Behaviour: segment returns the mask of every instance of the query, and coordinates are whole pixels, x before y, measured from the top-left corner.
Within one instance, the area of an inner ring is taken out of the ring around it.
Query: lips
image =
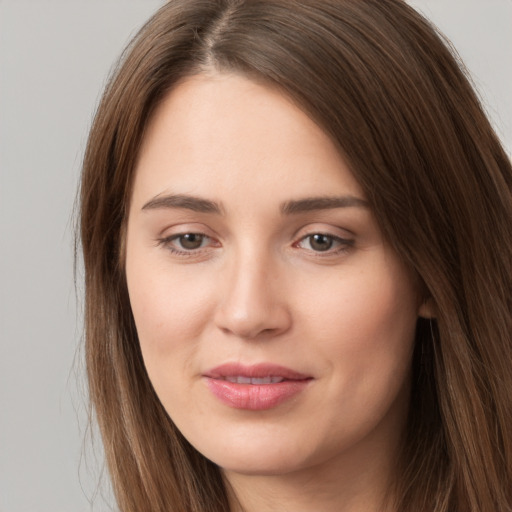
[[[305,390],[312,379],[311,377],[282,366],[265,363],[251,366],[247,366],[236,363],[228,363],[208,371],[203,376],[209,389],[218,400],[232,408],[256,411],[274,408]]]
[[[237,376],[227,376],[223,379],[229,382],[241,384],[249,384],[256,385],[269,384],[273,384],[281,382],[285,380],[283,377],[273,376],[258,378],[248,377],[239,375]]]

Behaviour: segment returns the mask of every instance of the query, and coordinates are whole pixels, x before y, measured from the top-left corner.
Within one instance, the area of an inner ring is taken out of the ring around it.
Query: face
[[[182,82],[169,94],[152,119],[138,160],[127,227],[126,272],[130,299],[146,368],[155,390],[174,423],[195,448],[230,473],[281,474],[346,460],[395,447],[406,414],[413,340],[420,307],[414,280],[384,240],[360,187],[328,136],[305,114],[278,91],[235,75],[199,75]]]

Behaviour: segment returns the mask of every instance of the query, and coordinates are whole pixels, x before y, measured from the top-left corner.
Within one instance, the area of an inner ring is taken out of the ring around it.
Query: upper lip
[[[246,365],[239,363],[226,363],[213,368],[204,373],[203,376],[215,379],[224,379],[227,377],[239,377],[237,376],[252,378],[280,377],[286,380],[306,380],[312,377],[280,365],[269,363],[262,363],[251,365]]]

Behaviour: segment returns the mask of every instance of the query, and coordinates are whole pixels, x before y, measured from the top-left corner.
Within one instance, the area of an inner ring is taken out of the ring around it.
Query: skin
[[[407,410],[412,350],[417,316],[429,314],[419,297],[416,282],[384,240],[361,189],[331,140],[310,118],[279,91],[238,75],[210,73],[190,77],[172,90],[156,112],[148,128],[138,160],[127,226],[126,271],[129,293],[146,368],[158,396],[174,422],[194,447],[221,467],[232,491],[233,511],[242,503],[245,511],[379,511],[393,471]],[[241,362],[248,365],[270,361],[310,376],[309,384],[298,395],[266,411],[238,410],[220,401],[205,384],[204,373],[225,362]],[[344,206],[283,213],[283,205],[308,198],[357,197]],[[217,204],[215,212],[210,203],[197,203],[197,198]],[[184,202],[183,195],[195,198]]]

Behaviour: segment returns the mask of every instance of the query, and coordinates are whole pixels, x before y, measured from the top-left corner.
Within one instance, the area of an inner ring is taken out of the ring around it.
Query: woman
[[[265,510],[491,512],[512,510],[512,366],[511,327],[512,171],[508,160],[458,64],[429,24],[401,0],[264,0],[180,0],[167,3],[136,36],[106,90],[92,128],[84,162],[81,193],[81,228],[86,280],[86,344],[90,390],[119,507],[123,512]]]

